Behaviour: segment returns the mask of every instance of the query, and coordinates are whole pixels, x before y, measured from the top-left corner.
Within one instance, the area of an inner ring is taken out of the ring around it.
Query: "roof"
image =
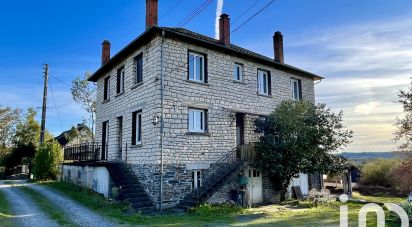
[[[142,46],[147,42],[150,41],[153,36],[160,34],[163,30],[166,37],[175,37],[183,39],[185,41],[191,42],[209,48],[214,48],[229,53],[252,59],[280,70],[294,73],[302,76],[311,78],[315,80],[321,80],[323,77],[287,64],[275,62],[274,59],[265,56],[238,46],[233,44],[226,46],[218,40],[192,31],[182,28],[162,27],[154,26],[144,32],[111,58],[109,62],[104,65],[88,78],[89,81],[95,82],[102,76],[123,60],[128,57],[128,55]]]

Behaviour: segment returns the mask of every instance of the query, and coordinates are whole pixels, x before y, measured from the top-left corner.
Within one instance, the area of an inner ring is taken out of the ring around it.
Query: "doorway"
[[[117,125],[118,129],[117,138],[117,142],[118,158],[120,160],[122,160],[122,145],[123,123],[123,118],[122,116],[117,118]]]
[[[245,144],[244,143],[244,118],[245,114],[243,113],[236,113],[236,140],[237,146]]]
[[[245,172],[248,179],[247,190],[247,192],[249,196],[249,204],[253,205],[254,204],[262,203],[263,201],[263,195],[262,180],[262,176],[261,172],[256,169],[251,167],[247,167]]]
[[[101,156],[101,160],[106,160],[108,148],[108,143],[107,145],[109,138],[109,121],[105,121],[107,122],[103,122],[102,133],[102,141]]]

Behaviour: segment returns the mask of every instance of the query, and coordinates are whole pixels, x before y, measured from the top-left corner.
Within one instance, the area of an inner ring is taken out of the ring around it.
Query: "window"
[[[258,93],[261,94],[267,95],[271,95],[271,82],[270,75],[268,71],[260,70],[258,70]]]
[[[189,52],[188,61],[189,61],[188,65],[189,69],[188,71],[189,75],[189,80],[190,80],[207,83],[205,82],[207,82],[205,74],[205,56],[203,55],[191,52]]]
[[[123,93],[124,91],[124,83],[125,71],[125,67],[124,66],[120,67],[117,71],[117,78],[116,93],[119,94]]]
[[[109,100],[110,96],[110,77],[106,77],[104,80],[104,95],[103,100]]]
[[[291,87],[292,99],[297,100],[297,101],[302,99],[302,93],[301,84],[301,80],[295,79],[292,78],[291,81]]]
[[[132,113],[132,145],[137,145],[142,143],[142,110]]]
[[[134,58],[135,72],[135,84],[138,84],[143,82],[143,54],[140,54]]]
[[[201,174],[201,170],[193,170],[192,175],[192,189],[196,189],[200,187],[201,187],[202,183]]]
[[[234,70],[234,80],[237,81],[243,81],[243,65],[238,63],[235,63]]]
[[[207,111],[206,110],[198,109],[189,109],[189,132],[199,132],[201,133],[206,132],[207,127],[206,126]]]

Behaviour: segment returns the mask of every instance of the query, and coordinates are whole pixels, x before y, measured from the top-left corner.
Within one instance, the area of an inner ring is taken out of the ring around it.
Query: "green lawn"
[[[64,214],[60,209],[38,192],[30,188],[26,187],[20,187],[20,190],[24,192],[29,198],[33,200],[46,215],[50,218],[54,220],[60,225],[68,226],[72,226],[74,225]]]
[[[15,226],[12,219],[15,217],[11,214],[11,210],[9,202],[6,200],[5,196],[1,190],[0,191],[0,220],[1,226]]]
[[[310,202],[300,202],[298,206],[294,207],[277,205],[264,206],[259,208],[244,209],[214,206],[209,206],[205,205],[191,213],[177,214],[167,214],[151,216],[136,214],[131,215],[129,214],[127,205],[108,201],[101,196],[89,191],[67,183],[60,183],[52,182],[47,185],[64,193],[75,200],[96,211],[106,216],[117,220],[121,223],[135,225],[166,226],[217,226],[221,225],[232,226],[239,226],[243,225],[252,226],[339,226],[340,208],[341,205],[347,205],[349,209],[349,220],[350,226],[357,226],[358,218],[358,211],[364,205],[351,202],[344,203],[338,202],[332,202],[316,207]],[[364,196],[355,193],[355,198],[378,202],[388,202],[397,203],[404,202],[405,198]],[[376,217],[373,213],[367,215],[368,226],[376,226]],[[399,226],[399,223],[387,222],[387,226]]]

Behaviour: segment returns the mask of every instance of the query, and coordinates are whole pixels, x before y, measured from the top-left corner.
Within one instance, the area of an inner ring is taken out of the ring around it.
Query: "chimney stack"
[[[101,64],[102,66],[106,64],[108,61],[109,63],[110,57],[110,47],[111,45],[109,41],[108,40],[104,40],[102,44],[102,55]]]
[[[150,29],[151,27],[159,25],[158,24],[158,0],[146,0],[146,29]]]
[[[223,14],[220,16],[219,23],[219,39],[224,45],[229,46],[230,44],[230,22],[229,15],[225,14]]]
[[[283,65],[284,61],[283,43],[283,36],[280,31],[276,31],[273,37],[274,53],[274,58],[275,62],[282,63]]]

